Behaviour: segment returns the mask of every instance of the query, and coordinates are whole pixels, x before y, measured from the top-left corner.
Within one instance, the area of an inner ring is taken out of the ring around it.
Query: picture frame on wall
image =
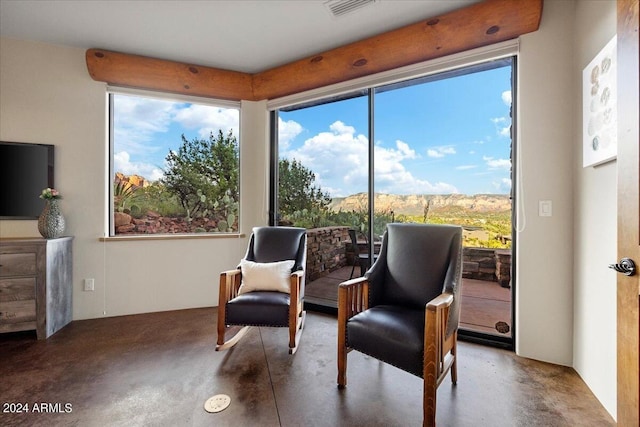
[[[617,84],[616,57],[617,39],[615,35],[583,70],[583,167],[596,166],[616,159],[617,153]]]

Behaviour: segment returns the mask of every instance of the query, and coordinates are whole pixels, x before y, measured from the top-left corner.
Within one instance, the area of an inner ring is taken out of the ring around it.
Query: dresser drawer
[[[36,305],[35,300],[26,300],[24,301],[0,302],[0,325],[7,324],[27,322],[36,322]]]
[[[36,264],[36,253],[6,253],[4,254],[0,254],[0,277],[30,276],[31,275],[35,276],[37,271]]]
[[[35,296],[36,278],[18,278],[14,279],[0,279],[0,325],[16,324],[26,322],[35,322],[36,318],[36,305]]]
[[[4,303],[28,300],[35,300],[36,296],[36,281],[35,277],[26,277],[22,278],[10,278],[0,279],[0,303]]]

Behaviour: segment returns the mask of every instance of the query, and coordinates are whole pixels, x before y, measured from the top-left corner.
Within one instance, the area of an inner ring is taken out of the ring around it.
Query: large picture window
[[[233,233],[238,231],[239,204],[239,106],[223,106],[135,94],[114,92],[109,94],[110,140],[110,236],[210,233]]]

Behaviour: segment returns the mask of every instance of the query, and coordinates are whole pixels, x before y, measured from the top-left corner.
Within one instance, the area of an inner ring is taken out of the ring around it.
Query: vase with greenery
[[[46,202],[45,207],[38,219],[38,229],[40,233],[44,238],[49,239],[56,238],[62,236],[65,228],[65,220],[60,210],[59,201],[62,197],[56,189],[47,188],[44,189],[39,197]]]

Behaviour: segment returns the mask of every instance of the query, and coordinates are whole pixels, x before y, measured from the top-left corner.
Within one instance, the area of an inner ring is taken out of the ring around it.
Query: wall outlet
[[[94,279],[92,278],[87,278],[89,279],[84,279],[84,291],[94,291],[95,289],[94,283]]]

